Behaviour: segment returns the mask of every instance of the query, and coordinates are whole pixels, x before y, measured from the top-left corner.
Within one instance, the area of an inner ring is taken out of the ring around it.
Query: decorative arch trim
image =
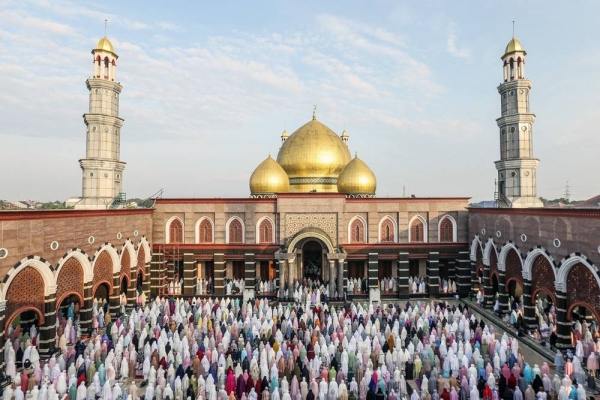
[[[393,243],[398,243],[398,228],[397,221],[390,215],[386,215],[379,221],[378,228],[378,243],[382,243],[382,241],[381,228],[384,222],[388,219],[391,221],[394,228],[394,238]]]
[[[334,253],[335,249],[331,240],[326,233],[319,230],[314,229],[308,229],[304,231],[300,231],[290,242],[288,246],[288,253],[291,253],[295,251],[296,247],[301,240],[308,238],[314,238],[318,239],[324,243],[328,249],[328,253]]]
[[[172,216],[172,217],[168,219],[165,225],[165,234],[166,242],[167,244],[171,243],[171,237],[170,231],[171,225],[173,221],[178,220],[181,224],[182,228],[182,232],[181,243],[185,243],[185,225],[183,220],[177,216]]]
[[[93,286],[92,291],[92,296],[95,297],[96,291],[99,286],[103,284],[105,284],[108,286],[109,290],[109,295],[112,295],[113,293],[113,287],[112,283],[105,280],[100,280],[102,281],[99,281]]]
[[[573,318],[572,313],[573,309],[578,306],[583,306],[587,309],[592,312],[596,319],[596,320],[600,320],[600,316],[588,303],[581,301],[577,301],[570,305],[569,306],[566,314],[567,320],[572,321]]]
[[[238,220],[241,224],[242,230],[241,244],[245,244],[245,231],[246,231],[244,222],[240,217],[236,216],[231,216],[233,217],[230,217],[226,224],[225,231],[226,240],[226,244],[230,243],[229,231],[230,225],[234,220]]]
[[[541,292],[543,292],[547,294],[552,300],[552,302],[555,306],[556,304],[556,300],[555,293],[551,292],[547,289],[542,287],[535,289],[532,293],[531,299],[532,303],[535,302],[536,295]]]
[[[412,225],[415,220],[420,220],[423,225],[423,243],[428,243],[428,224],[426,220],[420,215],[414,215],[410,220],[408,226],[409,227],[408,232],[408,239],[409,243],[412,243]]]
[[[83,270],[84,276],[84,284],[93,281],[93,271],[92,264],[88,255],[82,249],[76,248],[72,248],[67,251],[58,262],[55,272],[55,276],[57,280],[62,266],[71,258],[75,258],[80,264]]]
[[[471,262],[472,261],[477,261],[477,247],[479,247],[483,255],[483,246],[479,237],[479,235],[475,235],[471,244],[470,255]]]
[[[265,243],[276,243],[275,223],[274,223],[273,219],[268,216],[262,216],[257,222],[255,226],[255,240],[256,244]],[[269,224],[270,223],[272,231],[272,240],[269,242],[265,242],[261,241],[261,236],[260,227],[263,222],[263,221],[267,220]],[[244,227],[243,223],[241,227]]]
[[[523,258],[521,253],[518,247],[510,240],[503,245],[500,252],[498,256],[498,268],[501,272],[506,270],[505,265],[506,258],[511,250],[514,250],[518,254],[521,265],[521,271],[523,271]]]
[[[553,258],[547,250],[540,246],[531,249],[527,254],[523,264],[523,275],[524,279],[532,280],[532,268],[536,259],[540,256],[545,257],[553,268],[555,283],[557,282],[556,269],[556,264]]]
[[[568,274],[571,268],[575,265],[579,263],[583,264],[591,271],[597,282],[598,286],[600,286],[600,278],[598,275],[598,268],[594,264],[589,262],[586,256],[579,253],[573,253],[568,256],[562,259],[558,267],[558,274],[556,278],[555,285],[557,291],[565,292],[568,290],[567,281]]]
[[[56,280],[53,269],[50,263],[41,257],[32,255],[23,259],[13,266],[4,277],[2,281],[2,290],[0,290],[0,301],[6,301],[6,294],[10,285],[19,272],[20,272],[27,267],[33,267],[41,275],[44,282],[44,296],[49,296],[55,294],[57,289]]]
[[[496,256],[498,254],[496,246],[493,239],[490,237],[487,241],[484,249],[483,256],[483,264],[489,267],[490,265],[490,254],[492,250],[496,253]]]
[[[368,238],[367,225],[365,220],[362,216],[356,215],[349,221],[348,226],[348,243],[357,243],[352,240],[352,226],[355,221],[358,220],[362,223],[363,233],[363,243],[368,243]]]
[[[57,298],[56,303],[56,310],[58,313],[58,308],[62,301],[69,296],[74,295],[78,298],[79,302],[79,306],[82,307],[84,306],[84,300],[81,294],[75,291],[69,291],[67,292],[62,294],[61,297]]]
[[[457,242],[457,222],[451,215],[447,214],[440,219],[439,218],[438,227],[438,242],[442,242],[440,241],[442,231],[441,228],[442,222],[445,220],[449,220],[452,224],[453,230],[452,237],[452,241],[453,243]]]
[[[204,243],[215,243],[215,225],[212,219],[211,218],[207,216],[203,216],[196,221],[195,228],[194,233],[195,231],[195,242],[196,244],[200,244],[200,227],[203,221],[207,220],[210,223],[211,227],[211,241],[209,242],[201,242]]]
[[[38,315],[39,321],[39,326],[45,324],[45,317],[43,312],[37,308],[32,306],[25,306],[18,309],[11,314],[7,319],[4,324],[5,328],[5,337],[8,337],[8,333],[9,329],[8,329],[16,317],[24,312],[29,311],[34,311]]]

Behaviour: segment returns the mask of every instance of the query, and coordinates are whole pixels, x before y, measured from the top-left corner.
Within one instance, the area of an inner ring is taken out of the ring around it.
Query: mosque
[[[108,299],[111,311],[117,312],[123,303],[132,308],[139,294],[192,296],[293,297],[294,284],[308,279],[328,283],[328,298],[382,300],[429,296],[467,296],[478,292],[483,307],[510,311],[512,299],[520,299],[527,328],[535,329],[543,315],[535,305],[542,301],[554,305],[554,323],[560,345],[570,347],[573,319],[600,319],[600,278],[593,260],[600,251],[600,210],[596,201],[583,208],[544,208],[536,195],[536,169],[539,161],[533,155],[533,124],[536,116],[530,110],[529,96],[532,85],[525,72],[527,54],[518,40],[512,37],[501,58],[502,81],[497,88],[501,98],[501,116],[497,119],[501,160],[494,162],[498,171],[497,208],[469,208],[469,197],[404,198],[377,198],[377,180],[367,161],[350,152],[348,132],[334,133],[314,111],[308,122],[290,134],[283,132],[278,156],[259,160],[249,182],[248,198],[158,198],[152,209],[129,209],[119,206],[126,164],[120,158],[120,137],[124,121],[118,113],[122,87],[116,77],[118,54],[106,36],[92,50],[93,72],[86,82],[89,93],[89,111],[83,116],[86,128],[86,153],[81,162],[83,195],[74,210],[0,211],[0,347],[10,326],[38,324],[40,355],[47,356],[54,348],[57,312],[75,303],[83,333],[91,327],[93,299]],[[4,355],[0,351],[0,371],[4,369]]]

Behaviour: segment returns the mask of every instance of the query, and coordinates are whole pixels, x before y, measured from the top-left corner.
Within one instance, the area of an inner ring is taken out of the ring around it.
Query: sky
[[[117,79],[124,87],[120,99],[120,115],[125,121],[121,133],[121,159],[127,163],[122,186],[128,197],[147,198],[162,189],[164,197],[249,197],[248,181],[253,169],[270,154],[276,157],[283,129],[291,133],[310,120],[314,104],[318,119],[339,134],[347,129],[350,149],[371,167],[378,180],[377,197],[401,197],[405,192],[420,197],[471,197],[473,201],[492,199],[497,172],[493,162],[499,159],[499,130],[495,121],[500,115],[500,97],[496,89],[502,80],[502,55],[515,23],[515,34],[527,52],[527,77],[533,81],[530,105],[537,118],[533,128],[535,157],[539,158],[537,195],[552,199],[563,196],[568,181],[572,199],[585,199],[600,193],[597,172],[600,168],[600,111],[600,2],[593,0],[570,2],[548,1],[330,1],[199,1],[91,2],[56,0],[1,0],[0,5],[0,200],[60,200],[81,195],[81,172],[78,160],[85,157],[86,128],[81,116],[89,110],[86,81],[93,71],[91,51],[106,30],[118,56]]]

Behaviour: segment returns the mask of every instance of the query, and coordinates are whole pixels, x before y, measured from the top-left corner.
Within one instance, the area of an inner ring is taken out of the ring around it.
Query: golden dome
[[[376,190],[376,177],[370,168],[357,156],[348,163],[348,164],[340,174],[338,180],[338,192],[349,194],[370,195],[374,195]]]
[[[526,53],[523,49],[520,42],[514,37],[513,37],[506,47],[505,51],[505,55],[516,52],[522,52],[526,54]]]
[[[113,46],[106,36],[105,36],[99,40],[97,46],[96,45],[96,50],[102,50],[116,54]]]
[[[279,164],[269,155],[254,171],[251,176],[249,182],[251,195],[264,194],[285,193],[289,192],[289,180],[287,174]]]
[[[282,145],[278,154],[277,161],[286,172],[290,179],[290,192],[308,192],[312,191],[323,192],[337,192],[337,177],[351,159],[349,151],[347,147],[336,133],[314,118],[294,132]]]

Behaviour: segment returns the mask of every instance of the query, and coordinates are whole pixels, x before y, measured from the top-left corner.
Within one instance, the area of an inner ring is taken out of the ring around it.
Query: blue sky
[[[283,129],[291,133],[310,119],[313,104],[317,104],[317,118],[340,134],[345,127],[350,135],[350,147],[372,168],[378,179],[378,197],[402,196],[404,187],[418,196],[468,196],[475,200],[492,199],[496,174],[494,163],[499,157],[498,119],[501,103],[496,88],[502,78],[501,55],[512,34],[512,21],[516,19],[516,36],[528,52],[527,75],[533,82],[530,106],[537,117],[534,127],[534,155],[541,160],[538,170],[538,195],[552,198],[562,196],[568,179],[573,198],[585,199],[600,193],[600,185],[594,177],[599,168],[600,84],[600,3],[590,0],[573,3],[552,1],[468,1],[458,2],[360,1],[162,2],[5,0],[0,3],[0,122],[2,187],[0,198],[53,200],[81,195],[81,172],[77,161],[85,156],[85,126],[81,117],[89,109],[85,79],[92,74],[91,50],[104,32],[104,19],[108,19],[108,36],[119,55],[117,78],[123,86],[120,112],[125,121],[121,136],[121,157],[127,164],[124,175],[124,189],[129,197],[146,197],[164,188],[166,197],[248,197],[248,179],[254,168],[270,153],[276,155]]]

